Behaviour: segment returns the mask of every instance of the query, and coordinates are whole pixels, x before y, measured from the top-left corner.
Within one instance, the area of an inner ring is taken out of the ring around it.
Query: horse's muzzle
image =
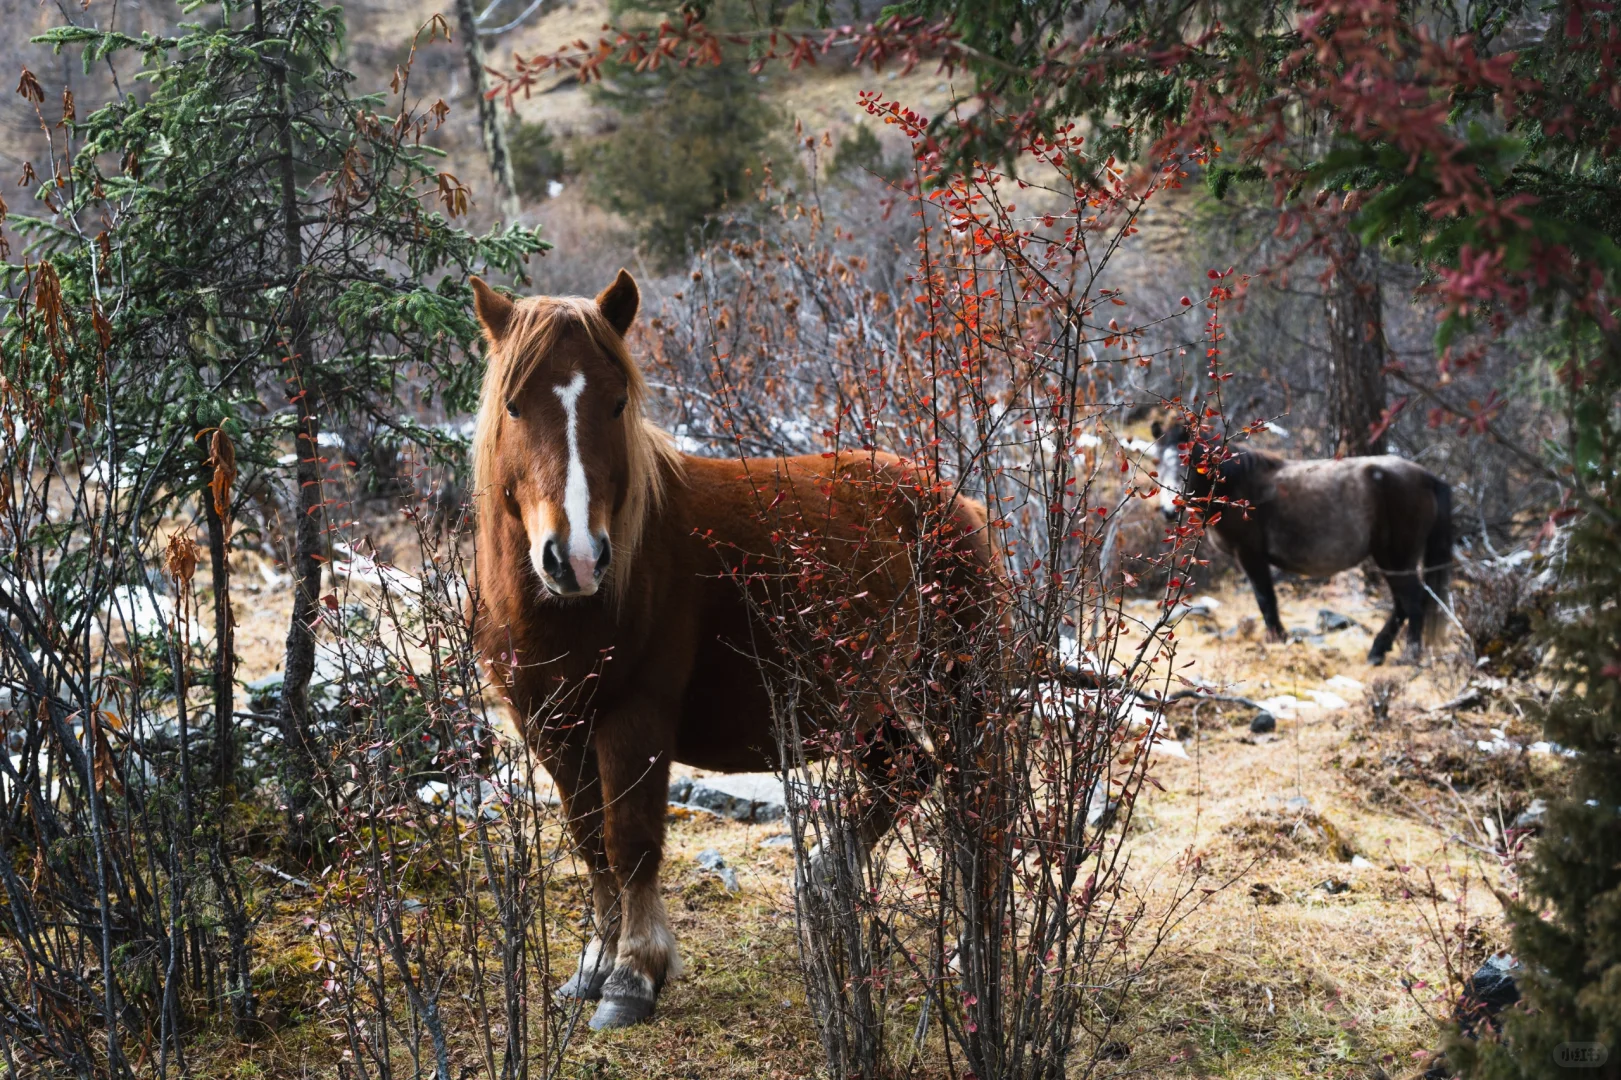
[[[611,562],[612,544],[606,533],[591,537],[590,554],[571,553],[566,557],[554,534],[542,543],[539,569],[542,582],[552,594],[565,597],[588,596],[595,594]]]

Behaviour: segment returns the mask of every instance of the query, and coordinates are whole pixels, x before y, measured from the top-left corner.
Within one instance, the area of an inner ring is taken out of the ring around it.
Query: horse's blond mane
[[[570,328],[581,327],[600,350],[621,367],[628,385],[626,409],[628,488],[625,499],[613,522],[614,556],[605,586],[622,599],[649,516],[661,507],[665,493],[665,471],[680,475],[681,458],[668,435],[644,414],[648,385],[630,355],[624,340],[606,319],[594,300],[581,297],[535,297],[515,301],[503,339],[490,344],[473,443],[475,493],[485,493],[496,481],[496,449],[493,434],[507,403]]]

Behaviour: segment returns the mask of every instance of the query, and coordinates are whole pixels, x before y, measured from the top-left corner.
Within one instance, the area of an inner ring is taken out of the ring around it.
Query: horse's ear
[[[1151,434],[1155,439],[1159,439],[1164,434],[1164,428],[1162,422],[1156,418],[1151,425]]]
[[[633,277],[621,267],[614,282],[601,292],[596,298],[596,303],[603,316],[622,338],[627,333],[639,309],[639,289]]]
[[[492,345],[497,344],[505,337],[514,309],[514,304],[512,300],[495,292],[479,276],[473,276],[469,279],[473,290],[475,313],[485,332],[487,338]]]

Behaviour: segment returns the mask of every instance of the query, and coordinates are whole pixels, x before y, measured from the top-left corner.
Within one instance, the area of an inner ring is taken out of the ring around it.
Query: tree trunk
[[[1383,327],[1382,300],[1379,285],[1377,259],[1348,233],[1342,233],[1336,244],[1333,280],[1327,303],[1327,319],[1331,348],[1330,415],[1335,434],[1337,455],[1358,456],[1384,453],[1385,440],[1382,426],[1386,405],[1386,390],[1383,370],[1389,353]]]
[[[235,762],[234,729],[234,623],[230,602],[227,523],[217,511],[212,493],[205,490],[201,500],[204,505],[214,594],[215,654],[213,675],[216,769],[215,786],[221,803],[234,799]]]
[[[512,163],[508,151],[501,103],[486,97],[490,87],[485,54],[477,27],[474,0],[456,0],[456,11],[473,90],[477,98],[481,133],[491,174],[501,200],[503,214],[509,222],[517,218],[518,206]]]
[[[292,103],[282,60],[270,60],[276,104],[282,115],[279,153],[282,223],[284,235],[284,269],[290,285],[287,321],[292,346],[288,397],[296,412],[295,443],[298,496],[291,565],[294,595],[285,652],[283,684],[278,721],[284,741],[283,785],[286,793],[290,846],[304,855],[313,849],[315,757],[308,689],[314,668],[316,622],[322,567],[320,554],[324,503],[318,441],[319,428],[313,382],[309,377],[312,347],[304,298],[302,239],[291,119]],[[256,3],[261,36],[269,33]]]

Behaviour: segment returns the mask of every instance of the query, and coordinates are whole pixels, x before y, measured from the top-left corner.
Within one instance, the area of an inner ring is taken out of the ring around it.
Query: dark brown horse
[[[509,300],[473,279],[476,310],[485,332],[489,357],[475,439],[475,489],[479,495],[474,613],[478,647],[517,713],[519,725],[558,785],[576,846],[593,876],[594,933],[576,972],[559,993],[601,1001],[591,1026],[614,1027],[646,1019],[679,961],[658,886],[671,762],[725,772],[773,768],[779,758],[771,701],[761,670],[777,640],[763,618],[799,570],[780,556],[786,534],[844,571],[853,604],[883,620],[888,631],[870,661],[886,686],[922,654],[920,626],[936,591],[970,599],[952,610],[966,642],[993,608],[996,573],[979,504],[942,494],[927,474],[880,452],[739,461],[686,457],[644,415],[645,384],[623,341],[640,305],[636,282],[624,271],[599,297]],[[873,702],[861,724],[878,739],[906,740],[899,702]],[[860,834],[871,842],[887,828],[898,806],[874,797]],[[915,558],[924,528],[948,538],[929,561]]]
[[[1372,558],[1385,577],[1393,595],[1393,611],[1375,637],[1367,657],[1371,664],[1382,663],[1404,622],[1408,628],[1407,659],[1419,657],[1426,627],[1432,624],[1447,591],[1453,544],[1450,488],[1445,482],[1411,461],[1393,455],[1292,461],[1247,446],[1228,451],[1202,439],[1194,441],[1180,421],[1165,432],[1156,420],[1155,430],[1162,509],[1171,517],[1185,504],[1205,516],[1215,546],[1236,558],[1250,581],[1271,640],[1284,641],[1272,579],[1272,567],[1308,576],[1327,577]]]

